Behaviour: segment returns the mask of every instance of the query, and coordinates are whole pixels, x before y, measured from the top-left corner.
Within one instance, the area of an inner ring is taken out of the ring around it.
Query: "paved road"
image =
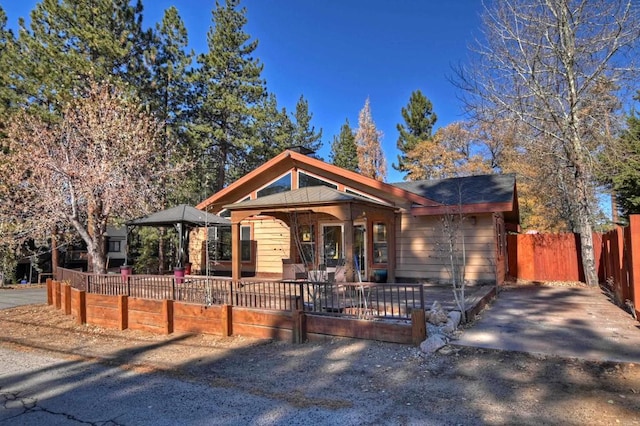
[[[489,308],[483,311],[480,318],[473,327],[464,331],[460,339],[454,343],[459,345],[509,350],[601,361],[640,362],[640,322],[635,321],[630,315],[615,305],[598,289],[579,287],[560,287],[528,286],[526,287],[508,287],[501,292]]]
[[[47,303],[47,293],[46,288],[33,288],[5,289],[0,289],[0,309],[4,309],[22,305]]]
[[[0,424],[25,426],[85,424],[100,425],[158,425],[251,424],[318,424],[333,414],[330,410],[314,408],[300,409],[289,405],[229,388],[218,388],[176,379],[157,374],[149,374],[74,360],[62,360],[34,354],[17,352],[0,348]]]

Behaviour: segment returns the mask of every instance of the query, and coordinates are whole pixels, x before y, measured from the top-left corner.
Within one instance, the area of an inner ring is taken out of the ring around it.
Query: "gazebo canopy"
[[[180,205],[143,217],[126,222],[126,226],[154,226],[158,227],[169,226],[174,226],[178,224],[186,225],[192,227],[199,227],[219,225],[231,225],[230,220],[195,208],[185,204]]]

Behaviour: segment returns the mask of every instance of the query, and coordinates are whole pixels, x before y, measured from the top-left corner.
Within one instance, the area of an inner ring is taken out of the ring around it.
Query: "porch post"
[[[392,283],[396,282],[396,247],[396,228],[398,224],[397,222],[400,215],[393,212],[390,216],[388,223],[388,234],[387,238],[388,244],[388,253],[387,282]]]
[[[241,277],[241,254],[240,231],[240,221],[233,221],[231,227],[231,238],[232,250],[231,254],[232,262],[232,280],[235,282],[239,281]]]
[[[345,247],[344,251],[345,257],[345,278],[347,282],[355,282],[354,271],[354,258],[353,254],[354,234],[353,219],[349,219],[344,221],[344,237]]]

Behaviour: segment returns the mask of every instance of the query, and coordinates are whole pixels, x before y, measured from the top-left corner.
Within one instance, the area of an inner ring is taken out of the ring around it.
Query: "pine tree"
[[[350,126],[348,119],[346,119],[345,123],[342,125],[339,136],[334,136],[332,144],[330,157],[332,164],[342,168],[356,172],[358,171],[358,158],[356,142],[354,133]]]
[[[150,35],[142,31],[142,4],[139,0],[134,6],[130,5],[128,0],[95,0],[90,3],[80,0],[44,0],[32,10],[30,29],[26,27],[24,20],[20,20],[19,44],[20,54],[15,66],[20,76],[21,89],[29,96],[30,104],[46,114],[58,111],[76,95],[86,90],[92,81],[127,82],[132,89],[147,86],[148,76],[143,56]]]
[[[0,5],[0,150],[2,150],[3,144],[1,140],[4,136],[4,129],[11,113],[16,107],[20,100],[17,90],[18,80],[15,75],[14,65],[16,58],[16,41],[11,31],[6,28],[7,19],[6,14]]]
[[[605,176],[603,180],[606,183],[615,191],[617,204],[620,209],[623,216],[628,217],[629,214],[636,214],[640,213],[640,117],[635,110],[627,116],[627,127],[621,134],[616,147],[617,152],[612,155],[607,155],[604,161],[606,172]],[[634,99],[640,101],[640,90]]]
[[[402,153],[398,155],[398,164],[392,164],[393,168],[402,172],[409,172],[411,168],[411,161],[408,157],[409,153],[416,148],[417,144],[421,142],[431,140],[433,127],[437,119],[436,115],[433,111],[432,103],[424,96],[420,90],[412,92],[407,106],[403,107],[401,111],[405,124],[398,124],[397,128],[399,132],[399,136],[397,142],[397,148]]]
[[[221,6],[218,0],[212,14],[213,26],[209,31],[207,37],[209,52],[199,55],[197,61],[199,66],[193,73],[194,90],[192,98],[193,106],[192,133],[199,146],[199,171],[203,184],[203,195],[209,195],[221,189],[232,180],[249,171],[251,166],[241,162],[252,144],[254,116],[259,105],[265,95],[265,83],[261,78],[262,64],[252,56],[258,45],[258,40],[250,41],[250,36],[242,30],[247,22],[245,8],[238,10],[239,0],[227,0],[225,6]]]
[[[309,112],[309,108],[308,101],[301,95],[296,105],[296,110],[294,116],[295,121],[294,122],[293,133],[291,142],[291,146],[302,146],[316,152],[320,149],[322,144],[321,140],[322,134],[322,128],[316,134],[315,127],[311,125],[311,121],[313,114]]]
[[[256,121],[253,127],[255,133],[253,139],[254,143],[248,153],[246,158],[247,166],[261,164],[283,151],[291,146],[292,135],[294,134],[294,126],[285,108],[278,109],[276,97],[273,93],[264,99],[256,113]]]
[[[382,133],[377,129],[371,115],[369,98],[367,98],[364,106],[359,115],[359,127],[356,132],[355,137],[357,149],[358,165],[358,169],[362,175],[384,182],[386,175],[386,161],[382,151],[380,141],[382,137]]]
[[[182,158],[188,157],[190,149],[187,143],[185,106],[189,90],[189,84],[187,80],[187,71],[191,65],[194,54],[187,51],[188,37],[186,28],[176,8],[172,6],[165,11],[161,22],[156,24],[155,30],[152,35],[152,44],[147,54],[152,76],[152,83],[149,87],[150,107],[164,124],[163,133],[160,139],[160,153],[162,157],[161,165],[174,164]],[[190,198],[197,187],[195,183],[199,177],[186,169],[180,180],[171,180],[161,177],[158,183],[160,194],[158,205],[159,210],[183,202],[194,203],[200,200]],[[166,252],[168,237],[165,227],[158,230],[148,229],[140,233],[143,253],[152,253],[157,260],[156,271],[161,273],[169,267]],[[137,262],[146,262],[144,257]]]

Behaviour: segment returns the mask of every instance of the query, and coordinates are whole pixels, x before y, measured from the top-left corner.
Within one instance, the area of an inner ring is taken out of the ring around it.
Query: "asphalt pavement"
[[[0,287],[0,309],[4,309],[22,305],[35,304],[42,304],[47,302],[47,292],[46,287],[30,287],[10,289]]]
[[[599,288],[578,287],[522,286],[504,287],[489,307],[482,312],[474,325],[462,333],[461,338],[453,343],[457,345],[524,352],[597,361],[608,361],[640,363],[640,322],[633,319],[631,315],[612,303]]]

